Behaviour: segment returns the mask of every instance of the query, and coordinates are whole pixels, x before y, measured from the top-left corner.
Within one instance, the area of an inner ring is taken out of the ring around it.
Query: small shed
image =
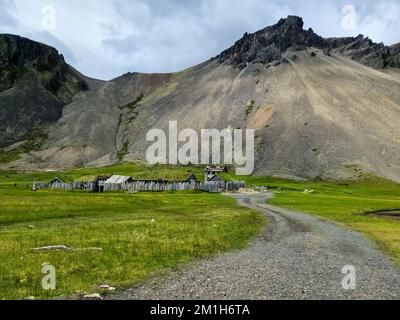
[[[191,174],[185,182],[190,182],[188,183],[195,182],[197,181],[197,178],[195,174]]]
[[[215,179],[215,176],[217,176],[217,174],[223,173],[227,173],[228,171],[226,166],[212,166],[210,165],[205,168],[204,173],[205,182],[212,182],[212,179]]]
[[[110,178],[103,182],[99,182],[99,190],[100,192],[109,191],[118,191],[125,190],[128,184],[132,184],[134,182],[132,178],[127,176],[113,175]]]
[[[50,181],[49,181],[48,185],[51,186],[59,184],[64,184],[65,182],[59,178],[57,177],[55,177],[55,178]]]
[[[132,178],[127,176],[114,175],[112,176],[103,183],[108,184],[122,184],[134,182]]]
[[[217,175],[214,176],[207,181],[209,182],[225,182],[225,180],[219,176]]]
[[[82,189],[87,190],[93,192],[102,192],[103,190],[101,184],[111,177],[111,175],[107,176],[101,176],[87,175],[81,177],[74,183],[75,189]]]

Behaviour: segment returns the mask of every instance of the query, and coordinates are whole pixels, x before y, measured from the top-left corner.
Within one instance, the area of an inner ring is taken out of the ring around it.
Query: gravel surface
[[[288,211],[265,204],[265,201],[271,194],[243,194],[234,196],[241,205],[261,211],[267,215],[271,222],[267,229],[244,250],[219,255],[210,260],[195,262],[184,268],[170,272],[162,277],[156,277],[139,286],[118,293],[108,298],[115,299],[153,300],[158,299],[174,300],[199,299],[209,300],[242,299],[258,300],[263,299],[400,299],[400,271],[389,258],[361,235],[315,217]],[[341,282],[345,276],[342,272],[342,268],[348,265],[354,266],[356,270],[356,290],[344,290]]]

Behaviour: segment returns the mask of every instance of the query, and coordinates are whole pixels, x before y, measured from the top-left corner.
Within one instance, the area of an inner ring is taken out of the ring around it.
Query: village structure
[[[204,171],[204,181],[199,181],[195,174],[192,174],[185,180],[180,181],[160,179],[156,180],[138,180],[128,176],[115,175],[101,176],[86,176],[81,178],[77,181],[71,182],[64,181],[57,177],[47,183],[39,182],[35,182],[33,186],[34,191],[44,189],[73,191],[74,190],[84,190],[90,192],[106,192],[115,191],[142,192],[184,191],[196,191],[194,190],[209,192],[235,192],[246,187],[244,181],[226,181],[220,174],[229,172],[226,166],[207,166]]]

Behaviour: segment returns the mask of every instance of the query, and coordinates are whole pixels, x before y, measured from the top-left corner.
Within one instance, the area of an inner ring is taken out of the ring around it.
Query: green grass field
[[[160,175],[164,178],[187,178],[189,168],[177,168],[155,167],[154,171],[135,165],[121,165],[114,168],[73,170],[67,173],[40,173],[22,174],[6,172],[0,172],[0,299],[22,299],[31,296],[41,299],[48,299],[63,295],[71,295],[77,291],[90,293],[99,292],[98,286],[104,284],[120,287],[132,285],[163,269],[176,267],[196,259],[208,257],[216,253],[245,247],[250,239],[257,234],[265,222],[262,215],[238,206],[233,199],[214,194],[189,192],[171,193],[143,193],[137,194],[117,193],[92,194],[84,192],[45,191],[33,192],[29,189],[35,180],[47,181],[56,175],[72,179],[83,175],[107,173],[126,174],[143,178],[154,178]],[[45,275],[41,273],[42,263],[49,263],[57,269],[57,291],[44,291],[41,286],[41,280]],[[34,252],[30,249],[50,245],[64,245],[79,250],[73,251]],[[81,249],[101,247],[102,251],[85,251]]]
[[[199,180],[203,179],[202,168],[157,166],[151,168],[135,164],[122,164],[117,166],[95,169],[78,169],[65,172],[40,172],[30,173],[0,172],[0,298],[13,298],[22,299],[29,296],[45,299],[82,292],[98,292],[97,286],[103,284],[121,287],[132,285],[163,269],[176,267],[198,258],[203,258],[221,252],[245,247],[249,240],[258,233],[265,221],[261,215],[236,205],[235,201],[217,194],[189,192],[171,193],[141,193],[137,194],[119,193],[92,194],[84,192],[44,191],[31,192],[33,181],[47,181],[57,176],[65,180],[72,181],[83,176],[113,174],[128,175],[138,179],[153,179],[158,178],[182,180],[195,173]],[[377,211],[400,209],[400,185],[391,182],[375,179],[358,182],[339,183],[329,182],[300,182],[264,177],[238,177],[224,173],[224,179],[244,179],[249,186],[267,186],[274,191],[275,197],[268,202],[275,205],[319,216],[363,233],[389,254],[400,264],[400,221],[364,214]],[[57,272],[57,290],[49,292],[41,289],[41,265],[48,262],[55,267]],[[34,252],[30,249],[48,245],[66,245],[76,249],[95,247],[102,248],[102,251]]]

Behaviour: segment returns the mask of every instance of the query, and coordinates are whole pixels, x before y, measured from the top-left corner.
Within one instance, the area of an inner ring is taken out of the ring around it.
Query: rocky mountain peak
[[[0,92],[10,89],[19,83],[24,82],[38,82],[55,95],[64,103],[69,103],[76,92],[86,89],[87,86],[84,80],[79,75],[75,74],[65,61],[63,55],[59,54],[55,48],[19,36],[8,34],[0,34]]]
[[[397,46],[388,47],[381,43],[379,44],[375,43],[367,37],[360,35],[356,37],[334,38],[324,38],[318,35],[311,29],[305,30],[303,19],[297,16],[288,16],[287,18],[279,20],[277,24],[266,28],[252,34],[246,34],[230,48],[222,52],[216,59],[221,63],[227,63],[244,69],[248,64],[255,63],[267,64],[276,61],[282,61],[284,53],[290,48],[298,51],[312,47],[323,50],[326,55],[336,53],[347,57],[366,65],[377,69],[387,67],[400,67],[399,51]]]
[[[89,89],[86,79],[66,63],[63,56],[54,48],[19,36],[7,34],[0,34],[0,129],[2,133],[0,137],[0,147],[9,146],[17,142],[25,140],[35,140],[37,136],[42,138],[42,132],[38,133],[38,128],[43,128],[61,118],[63,107],[71,102],[76,94]],[[29,141],[29,145],[38,144]]]
[[[276,26],[278,27],[282,27],[283,26],[287,28],[291,28],[299,31],[303,29],[304,23],[303,19],[301,17],[295,16],[288,16],[285,20],[285,18],[280,19]]]
[[[313,29],[303,30],[304,23],[302,17],[293,16],[289,16],[281,20],[276,24],[259,31],[253,34],[245,34],[243,38],[236,42],[234,46],[223,52],[217,57],[219,62],[223,63],[227,62],[243,68],[250,63],[262,63],[266,64],[277,60],[281,60],[283,53],[290,47],[297,49],[321,44],[323,39],[314,33]]]

